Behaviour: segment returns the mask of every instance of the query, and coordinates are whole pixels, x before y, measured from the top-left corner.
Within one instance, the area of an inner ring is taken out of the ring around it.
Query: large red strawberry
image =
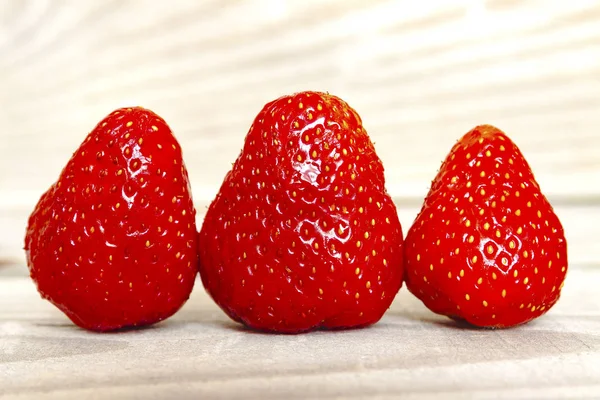
[[[179,145],[164,120],[152,112],[141,107],[115,110],[95,127],[69,161],[58,179],[41,198],[29,219],[25,242],[29,270],[41,295],[59,308],[76,324],[87,329],[101,331],[151,324],[167,318],[177,311],[189,297],[197,271],[197,236],[194,219],[195,215],[187,174]]]
[[[503,132],[489,125],[482,125],[468,132],[453,148],[442,165],[425,200],[421,211],[407,235],[405,251],[405,277],[408,289],[420,299],[432,311],[482,327],[507,327],[527,322],[547,312],[558,301],[567,269],[567,247],[561,223],[541,191],[528,164],[517,147]]]
[[[254,121],[246,137],[244,147],[207,212],[200,234],[200,274],[205,287],[217,304],[233,319],[255,329],[293,333],[319,328],[345,328],[365,326],[377,322],[389,306],[401,286],[403,237],[395,206],[385,189],[383,167],[357,113],[342,100],[332,95],[315,92],[303,92],[277,99],[265,105]]]

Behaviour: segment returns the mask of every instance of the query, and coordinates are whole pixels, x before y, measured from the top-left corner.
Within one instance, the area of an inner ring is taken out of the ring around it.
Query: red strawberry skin
[[[316,92],[303,92],[277,99],[265,105],[254,121],[246,137],[244,147],[207,212],[200,234],[200,274],[205,288],[219,306],[233,319],[255,329],[283,333],[297,333],[318,328],[337,329],[367,326],[377,322],[390,305],[402,284],[403,234],[394,204],[385,189],[383,167],[357,113],[342,100],[332,95]]]
[[[509,327],[525,323],[547,312],[558,301],[567,270],[567,246],[562,226],[552,207],[541,191],[527,162],[516,145],[501,131],[491,125],[481,125],[476,127],[461,138],[448,155],[435,179],[418,216],[407,234],[405,252],[405,278],[408,289],[434,312],[481,327]]]
[[[138,108],[119,109],[109,115],[95,127],[69,161],[58,179],[40,199],[29,219],[25,241],[25,247],[30,274],[43,298],[47,299],[66,314],[74,323],[83,328],[96,331],[106,331],[155,323],[171,316],[185,303],[191,292],[197,271],[197,236],[194,210],[187,173],[182,158],[181,149],[164,120],[149,110]]]

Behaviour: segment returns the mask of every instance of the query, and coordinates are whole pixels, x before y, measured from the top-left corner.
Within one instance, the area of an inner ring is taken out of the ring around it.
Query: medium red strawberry
[[[408,289],[432,311],[482,327],[508,327],[529,321],[547,312],[559,299],[567,269],[567,246],[561,223],[541,191],[528,164],[517,147],[503,132],[488,124],[472,129],[453,147],[432,184],[421,211],[407,235],[405,251],[405,277]]]
[[[25,247],[30,274],[41,295],[63,311],[75,324],[90,330],[103,331],[155,323],[173,315],[189,298],[197,271],[197,238],[194,209],[187,175],[179,145],[164,120],[152,112],[141,107],[115,110],[95,127],[69,161],[58,179],[41,198],[29,219],[25,242]]]
[[[401,286],[403,236],[395,207],[384,186],[384,170],[358,115],[347,103],[332,95],[315,92],[303,92],[277,99],[265,105],[254,121],[246,137],[244,147],[207,212],[200,234],[200,274],[205,287],[214,300],[232,319],[259,330],[293,333],[319,328],[337,329],[365,326],[377,322],[389,306]]]

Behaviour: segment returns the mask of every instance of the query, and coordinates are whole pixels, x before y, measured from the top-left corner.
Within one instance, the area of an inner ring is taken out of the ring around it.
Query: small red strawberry
[[[402,285],[402,231],[395,207],[385,189],[383,167],[357,113],[342,100],[332,95],[315,92],[304,92],[277,99],[265,105],[254,121],[246,137],[244,147],[207,212],[200,234],[200,274],[205,287],[217,304],[233,319],[255,329],[278,332],[295,333],[318,328],[338,329],[364,326],[378,322]]]
[[[550,204],[541,192],[528,164],[517,147],[503,132],[488,124],[475,128],[464,136],[453,148],[442,165],[425,200],[423,207],[406,237],[405,258],[405,277],[408,289],[432,311],[482,327],[508,327],[527,322],[547,312],[559,299],[567,269],[567,246],[562,227]]]
[[[69,161],[58,179],[41,198],[29,219],[25,242],[25,247],[30,274],[42,296],[59,308],[76,324],[89,330],[104,331],[126,327],[147,325],[166,319],[177,311],[189,297],[197,271],[197,238],[195,216],[187,174],[179,145],[164,120],[152,112],[142,108],[127,108],[114,111],[96,126]]]

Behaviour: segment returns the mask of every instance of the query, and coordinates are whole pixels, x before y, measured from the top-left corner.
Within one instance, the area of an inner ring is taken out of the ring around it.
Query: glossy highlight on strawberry
[[[25,241],[25,247],[30,274],[41,295],[63,311],[75,324],[88,330],[103,331],[150,324],[166,319],[177,311],[190,296],[197,270],[197,237],[195,215],[187,174],[179,145],[164,120],[150,110],[137,107],[116,110],[99,123],[90,133],[66,165],[58,179],[42,196],[29,219]]]
[[[233,319],[255,329],[277,332],[294,333],[320,328],[338,329],[365,326],[377,322],[390,305],[402,284],[402,229],[392,200],[386,192],[382,165],[357,113],[342,100],[332,95],[316,92],[303,92],[277,99],[267,104],[256,117],[246,137],[244,147],[207,212],[200,234],[200,274],[205,288],[220,307]]]
[[[558,301],[567,271],[567,246],[562,226],[551,205],[541,191],[527,162],[516,145],[501,131],[492,126],[484,125],[475,128],[460,139],[449,153],[434,181],[421,210],[407,235],[405,251],[405,278],[408,289],[432,311],[482,327],[509,327],[527,322],[545,313]]]

